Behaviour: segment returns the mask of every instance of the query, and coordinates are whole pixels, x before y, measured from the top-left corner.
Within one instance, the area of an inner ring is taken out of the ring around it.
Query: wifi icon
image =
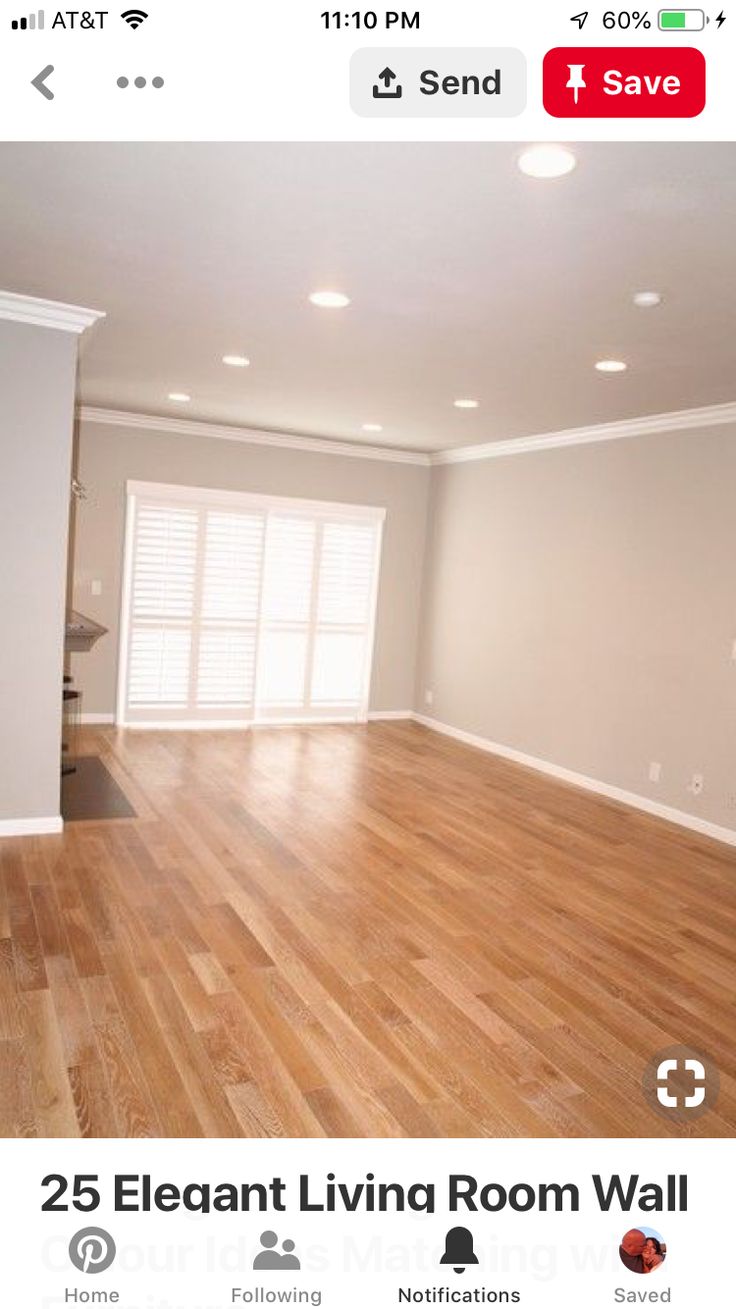
[[[131,9],[122,13],[121,18],[133,29],[137,29],[149,16],[146,12],[138,9]]]

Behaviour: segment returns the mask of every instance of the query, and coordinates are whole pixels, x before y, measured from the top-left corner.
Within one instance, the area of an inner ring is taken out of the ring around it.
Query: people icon
[[[287,1269],[300,1270],[300,1259],[294,1254],[295,1246],[294,1241],[288,1239],[282,1242],[282,1250],[286,1253],[282,1256],[281,1267]]]
[[[282,1241],[282,1254],[276,1248],[279,1239],[276,1233],[272,1231],[267,1231],[261,1234],[260,1241],[262,1248],[255,1258],[253,1265],[253,1270],[299,1270],[301,1266],[299,1258],[294,1254],[295,1242],[289,1239]]]

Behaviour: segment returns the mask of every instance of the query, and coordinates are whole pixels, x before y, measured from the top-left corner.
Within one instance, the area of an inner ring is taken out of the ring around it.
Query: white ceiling
[[[568,177],[547,183],[526,178],[516,169],[517,146],[505,144],[249,145],[0,145],[0,288],[105,309],[108,318],[86,340],[81,369],[81,398],[86,404],[424,450],[448,448],[734,400],[734,218],[736,214],[736,146],[701,144],[588,144],[576,146],[578,169]],[[321,311],[308,304],[308,294],[319,287],[345,290],[353,301],[345,311]],[[631,293],[643,288],[663,291],[665,304],[652,312],[633,308]],[[608,378],[593,371],[596,357],[627,359],[628,373]],[[224,353],[246,353],[253,362],[247,371],[223,367]],[[478,411],[457,411],[451,402],[462,395],[480,399]],[[182,407],[166,401],[173,390],[189,391],[193,403]],[[366,421],[384,425],[380,436],[360,432]]]

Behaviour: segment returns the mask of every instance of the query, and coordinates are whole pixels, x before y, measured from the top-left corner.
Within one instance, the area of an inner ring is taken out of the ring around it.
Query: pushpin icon
[[[586,88],[586,83],[583,77],[584,65],[573,64],[568,66],[570,77],[566,85],[567,89],[573,89],[575,104],[578,104],[580,90]]]

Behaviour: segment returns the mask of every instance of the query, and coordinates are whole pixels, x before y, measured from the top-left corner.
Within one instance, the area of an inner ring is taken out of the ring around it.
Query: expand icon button
[[[692,118],[702,113],[706,102],[706,61],[700,50],[694,48],[650,47],[597,48],[567,47],[550,50],[544,60],[543,83],[544,108],[550,115],[560,118]]]

